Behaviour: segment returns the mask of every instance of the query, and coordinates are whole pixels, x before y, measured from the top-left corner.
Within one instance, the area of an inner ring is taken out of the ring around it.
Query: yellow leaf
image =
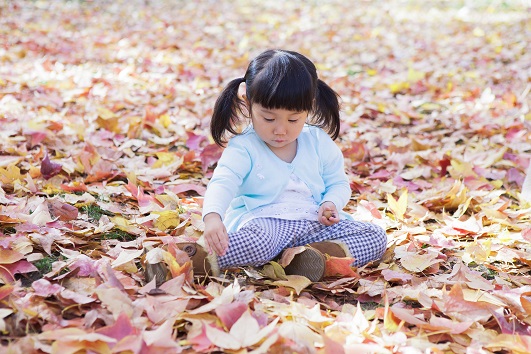
[[[401,92],[408,89],[410,86],[408,82],[397,82],[399,83],[394,83],[389,85],[389,87],[391,91],[393,94]]]
[[[171,152],[158,152],[157,151],[156,156],[158,160],[153,164],[153,168],[161,168],[159,167],[170,165],[174,163],[177,159],[177,155],[175,153]]]
[[[474,262],[478,264],[482,264],[487,262],[491,253],[491,242],[492,241],[488,240],[483,242],[470,244],[469,246],[465,248],[465,253],[462,257],[463,262],[468,263]]]
[[[431,253],[424,254],[409,254],[401,259],[401,265],[409,271],[414,272],[421,272],[432,265],[436,263],[442,262],[443,261],[437,258],[437,254]]]
[[[407,190],[404,190],[397,201],[394,198],[391,194],[387,194],[387,196],[388,204],[390,209],[398,220],[403,220],[405,214],[407,209],[407,204],[408,194]]]
[[[5,169],[0,167],[0,182],[4,183],[5,184],[11,184],[16,181],[18,180],[22,180],[22,177],[20,173],[20,169],[16,166],[13,163],[6,168]]]
[[[384,310],[384,328],[389,332],[397,332],[401,326],[403,321],[402,321],[396,317],[392,311],[390,311],[389,305],[389,301],[386,293],[384,296],[385,307]]]
[[[154,226],[160,230],[163,231],[177,227],[180,223],[180,219],[178,211],[172,210],[168,210],[170,211],[154,212],[152,213],[160,215],[154,222]]]
[[[160,122],[164,128],[168,128],[168,127],[171,123],[171,119],[169,115],[168,114],[164,114],[160,116],[159,119]]]
[[[263,275],[271,279],[283,279],[283,280],[287,279],[284,269],[279,263],[272,261],[265,265],[261,271]]]
[[[471,163],[457,160],[452,158],[451,163],[452,168],[449,169],[449,172],[452,177],[457,179],[462,178],[471,177],[477,177],[477,175],[473,170],[473,166]]]
[[[407,77],[408,81],[412,82],[416,82],[425,78],[425,73],[423,72],[414,70],[412,67],[409,67]]]
[[[97,110],[98,116],[104,119],[107,119],[116,118],[116,114],[110,110],[104,107],[98,107]]]
[[[132,224],[129,220],[124,218],[120,216],[115,216],[117,217],[111,217],[110,219],[113,224],[119,229],[126,232],[137,235],[142,234],[142,230]]]
[[[297,275],[286,275],[287,280],[279,280],[272,283],[274,285],[284,286],[289,287],[294,289],[297,295],[300,295],[300,292],[307,287],[312,284],[311,280],[303,276]]]
[[[115,113],[104,107],[97,107],[98,118],[95,120],[98,126],[107,130],[116,133],[120,133],[122,128],[119,123],[119,117]]]

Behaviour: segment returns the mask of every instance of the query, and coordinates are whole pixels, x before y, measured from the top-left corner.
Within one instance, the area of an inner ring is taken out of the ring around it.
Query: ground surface
[[[12,353],[120,353],[224,352],[373,353],[450,353],[531,352],[531,206],[519,192],[531,154],[529,95],[531,11],[524,1],[447,1],[443,2],[361,1],[287,1],[145,1],[0,1],[0,282],[0,327],[2,350]],[[201,196],[220,151],[206,138],[209,116],[218,91],[232,78],[242,76],[249,59],[270,46],[301,51],[317,63],[321,77],[342,95],[344,128],[338,142],[344,153],[354,195],[347,209],[359,219],[377,223],[387,230],[390,248],[380,263],[352,270],[337,260],[328,261],[343,275],[312,284],[298,277],[285,277],[276,263],[257,270],[236,269],[225,278],[193,279],[187,256],[174,247],[175,242],[196,239],[201,233]],[[143,264],[160,259],[170,267],[172,278],[158,289],[145,283]]]

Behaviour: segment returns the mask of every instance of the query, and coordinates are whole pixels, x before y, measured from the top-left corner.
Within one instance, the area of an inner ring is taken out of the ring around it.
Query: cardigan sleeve
[[[224,150],[211,179],[207,187],[203,204],[203,218],[210,213],[218,213],[223,220],[226,212],[231,202],[237,194],[239,188],[242,184],[244,179],[248,174],[251,169],[251,158],[248,150],[243,143],[246,136],[240,136],[231,139],[226,149]]]
[[[321,204],[327,201],[333,202],[338,210],[342,210],[347,204],[350,199],[352,191],[351,190],[348,178],[345,172],[344,160],[342,152],[335,143],[324,131],[320,130],[319,135],[319,151],[322,168],[322,177],[325,184],[325,190]]]

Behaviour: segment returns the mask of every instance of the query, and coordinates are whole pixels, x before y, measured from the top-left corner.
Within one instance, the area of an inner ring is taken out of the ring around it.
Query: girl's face
[[[303,128],[309,113],[306,111],[300,112],[283,109],[268,109],[256,103],[252,104],[251,117],[254,130],[258,135],[270,148],[275,153],[281,153],[284,151],[289,151],[296,147],[296,141]]]

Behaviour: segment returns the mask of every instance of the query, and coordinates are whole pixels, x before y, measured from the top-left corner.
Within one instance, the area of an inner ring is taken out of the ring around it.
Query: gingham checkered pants
[[[387,239],[386,232],[379,226],[371,223],[345,220],[330,226],[326,226],[317,221],[303,220],[289,220],[274,218],[257,218],[248,222],[238,231],[229,233],[229,245],[226,255],[218,257],[218,262],[221,269],[237,266],[260,266],[272,260],[286,248],[306,245],[310,243],[324,241],[332,241],[346,245],[355,259],[353,266],[361,266],[373,260],[377,260],[382,257],[387,245]]]

